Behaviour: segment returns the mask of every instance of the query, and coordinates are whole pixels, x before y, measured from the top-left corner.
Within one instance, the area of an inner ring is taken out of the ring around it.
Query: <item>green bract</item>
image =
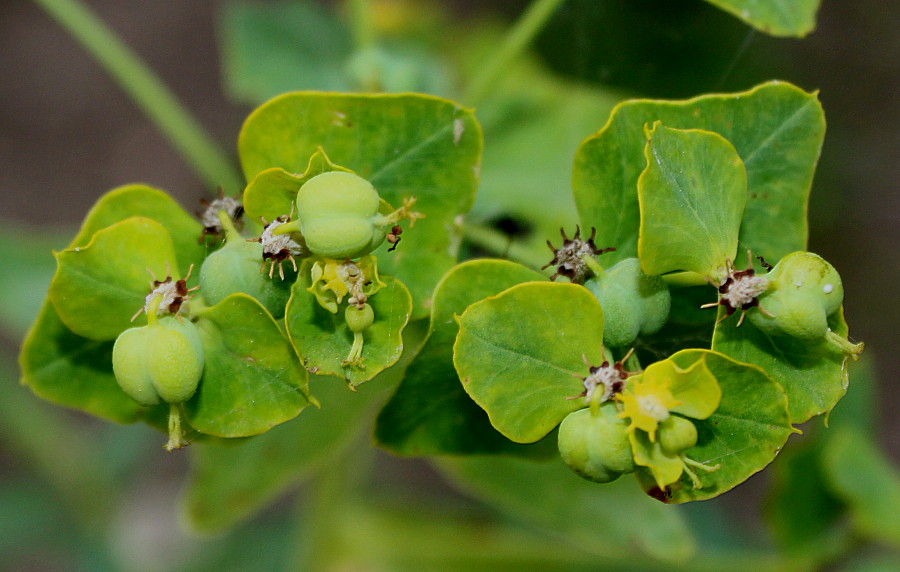
[[[668,318],[671,302],[671,298],[668,287],[661,278],[644,274],[636,257],[620,261],[598,277],[587,280],[584,285],[597,297],[604,311],[604,343],[611,347],[621,347],[629,345],[640,335],[653,334],[660,330]]]
[[[611,482],[623,474],[634,472],[635,465],[627,430],[627,423],[617,417],[617,410],[613,402],[600,405],[595,415],[589,407],[572,413],[563,420],[559,427],[558,440],[559,451],[562,458],[573,471],[584,478],[599,483]]]

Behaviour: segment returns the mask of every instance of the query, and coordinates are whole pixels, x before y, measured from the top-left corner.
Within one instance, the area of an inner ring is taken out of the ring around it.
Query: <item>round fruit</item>
[[[126,330],[117,339],[114,345],[112,358],[115,377],[123,391],[138,403],[145,406],[155,405],[163,401],[170,403],[181,403],[190,398],[196,390],[203,372],[203,352],[199,334],[193,324],[186,320],[179,322],[177,317],[161,318],[158,323]]]
[[[372,325],[374,321],[374,309],[368,304],[364,304],[361,308],[349,304],[345,310],[345,320],[351,332],[358,333],[363,331]]]
[[[630,345],[640,335],[648,335],[659,331],[668,319],[671,303],[671,297],[666,283],[659,276],[650,276],[643,273],[638,258],[630,258],[621,261],[606,271],[602,276],[590,279],[584,284],[598,300],[603,308],[604,320],[604,344],[610,347],[622,347]]]
[[[564,419],[559,428],[558,445],[561,456],[568,466],[581,477],[595,482],[604,483],[613,481],[623,474],[630,473],[636,469],[627,430],[628,424],[625,420],[618,418],[615,404],[609,402],[599,406],[597,415],[593,415],[590,408],[581,409],[570,414]]]
[[[661,448],[665,453],[675,456],[695,446],[697,442],[698,436],[697,429],[692,421],[676,415],[671,415],[660,423],[657,434]]]
[[[748,316],[753,324],[765,332],[774,335],[786,335],[807,340],[817,339],[825,336],[828,330],[827,318],[841,307],[843,296],[842,280],[836,270],[826,261],[816,254],[805,252],[796,252],[785,256],[765,277],[770,282],[765,292],[758,297],[760,309],[750,312]]]
[[[292,279],[279,280],[277,276],[271,280],[266,273],[259,271],[262,259],[262,246],[259,242],[228,241],[222,248],[207,257],[200,269],[200,290],[207,305],[215,305],[230,295],[239,292],[247,294],[259,301],[276,319],[283,317],[286,305],[291,293]]]
[[[310,251],[317,256],[337,259],[356,258],[371,252],[383,242],[387,234],[379,213],[380,197],[370,182],[355,174],[335,171],[320,174],[312,178],[301,187],[297,195],[298,221],[300,230]]]

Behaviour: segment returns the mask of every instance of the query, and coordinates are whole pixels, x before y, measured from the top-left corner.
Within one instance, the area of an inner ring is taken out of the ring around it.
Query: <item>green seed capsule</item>
[[[113,368],[116,379],[123,391],[138,403],[145,406],[155,405],[163,401],[174,404],[184,402],[194,394],[199,383],[203,369],[203,352],[198,332],[193,324],[186,320],[180,322],[174,317],[168,317],[146,326],[128,329],[117,338],[113,350]]]
[[[667,285],[660,277],[643,274],[638,258],[630,258],[621,261],[609,269],[601,277],[588,279],[584,284],[598,300],[603,308],[604,320],[604,344],[610,347],[624,347],[632,344],[639,335],[648,335],[659,331],[668,319],[671,303],[671,297]]]
[[[313,177],[302,186],[297,195],[298,219],[300,230],[310,251],[319,256],[336,259],[355,258],[365,255],[379,246],[385,240],[386,232],[379,209],[381,203],[378,193],[368,181],[354,174],[345,172],[327,172]]]
[[[842,280],[836,270],[826,261],[819,256],[808,252],[796,252],[785,256],[765,277],[770,282],[765,292],[758,298],[760,309],[749,312],[748,316],[753,324],[765,332],[774,335],[785,335],[806,340],[821,339],[828,331],[827,318],[841,307],[843,296]]]
[[[249,295],[258,301],[277,319],[283,317],[286,305],[291,293],[291,286],[297,274],[291,272],[290,265],[286,266],[286,279],[272,279],[264,272],[260,271],[262,256],[262,245],[257,242],[248,242],[244,240],[229,240],[223,247],[208,256],[201,267],[200,274],[200,290],[207,305],[215,305],[231,294],[241,292]]]
[[[665,453],[675,456],[680,454],[696,445],[698,437],[697,429],[692,421],[676,415],[671,415],[660,423],[657,434],[661,448]]]
[[[368,304],[364,304],[362,308],[350,305],[345,309],[345,320],[351,332],[356,333],[360,333],[372,325],[374,321],[374,309]]]
[[[559,427],[558,446],[562,458],[573,471],[585,479],[600,483],[611,482],[623,474],[630,473],[636,469],[627,430],[628,424],[625,420],[617,418],[616,405],[610,402],[600,405],[596,416],[587,408],[572,413],[565,418]]]

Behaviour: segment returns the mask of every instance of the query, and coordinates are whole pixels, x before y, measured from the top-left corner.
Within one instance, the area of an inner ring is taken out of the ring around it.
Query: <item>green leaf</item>
[[[454,264],[459,240],[458,216],[468,211],[474,199],[481,156],[482,140],[481,130],[472,112],[450,101],[422,95],[353,95],[294,93],[276,98],[256,110],[245,122],[238,143],[244,173],[250,181],[263,170],[278,167],[290,172],[302,172],[311,156],[321,147],[334,162],[352,170],[373,184],[383,199],[394,205],[401,205],[403,198],[416,196],[415,210],[427,215],[404,233],[402,242],[397,249],[379,260],[383,272],[400,280],[410,289],[415,304],[414,318],[423,317],[436,281]]]
[[[142,415],[142,409],[121,391],[114,379],[111,363],[112,342],[97,342],[74,334],[62,322],[48,298],[44,303],[23,344],[19,359],[23,382],[42,398],[55,403],[84,411],[103,418],[119,422],[133,422]],[[70,244],[70,248],[86,246],[97,231],[135,216],[141,216],[157,221],[168,230],[178,254],[182,276],[186,275],[191,264],[199,264],[205,254],[205,247],[197,243],[202,227],[170,197],[162,191],[142,185],[126,185],[112,190],[101,197],[87,215],[80,230]],[[129,311],[133,314],[143,303],[143,296],[137,306]],[[144,288],[150,279],[145,270]]]
[[[823,428],[817,428],[817,432],[800,443],[791,443],[770,470],[773,485],[764,506],[764,516],[775,540],[790,552],[807,554],[825,563],[829,555],[835,557],[848,548],[847,527],[841,522],[845,511],[844,503],[831,492],[822,468],[822,457],[823,445],[829,440]]]
[[[375,436],[379,443],[396,453],[407,455],[510,453],[519,454],[532,454],[534,448],[513,443],[493,428],[485,411],[476,405],[462,387],[453,365],[453,346],[458,330],[454,316],[463,312],[471,304],[520,283],[543,279],[542,274],[514,263],[501,260],[472,260],[456,266],[442,278],[435,290],[430,323],[430,334],[424,346],[413,361],[396,392],[380,413],[376,421]]]
[[[760,367],[783,386],[788,396],[792,423],[800,424],[817,415],[829,412],[846,392],[849,381],[847,370],[849,358],[836,347],[825,339],[809,341],[787,336],[771,336],[758,329],[747,319],[739,328],[734,317],[720,321],[716,326],[713,338],[712,349],[739,361]],[[841,310],[828,317],[828,325],[835,334],[847,338],[848,329]]]
[[[832,490],[849,505],[853,527],[866,537],[900,547],[900,521],[897,517],[900,512],[900,472],[876,446],[873,442],[859,431],[848,426],[834,431],[826,443],[823,460],[827,480]]]
[[[367,419],[366,412],[386,391],[380,384],[369,384],[352,394],[337,378],[313,376],[312,385],[320,406],[261,435],[249,439],[223,443],[195,444],[191,446],[192,468],[183,501],[183,509],[191,526],[200,531],[221,530],[252,514],[288,488],[327,466],[365,426],[361,421]]]
[[[584,549],[603,556],[616,557],[629,557],[636,569],[643,569],[638,563],[650,557],[670,562],[686,561],[695,551],[694,540],[677,511],[654,502],[641,493],[629,479],[620,479],[612,483],[601,485],[589,482],[577,476],[559,459],[549,462],[538,462],[501,457],[481,458],[442,459],[437,466],[462,489],[518,519],[563,538]]]
[[[597,245],[615,246],[618,250],[604,255],[604,263],[612,264],[623,259],[636,256],[640,221],[637,190],[638,176],[646,168],[644,126],[659,120],[672,129],[701,129],[718,133],[733,145],[744,164],[747,173],[748,199],[740,234],[740,243],[773,264],[787,253],[805,249],[807,237],[806,209],[813,175],[824,135],[825,126],[823,112],[815,93],[807,93],[785,82],[769,82],[746,92],[722,95],[708,95],[683,101],[637,100],[624,102],[614,109],[607,124],[598,133],[584,141],[576,154],[572,181],[582,228],[597,227]]]
[[[371,379],[380,372],[396,363],[403,351],[402,332],[410,318],[411,308],[410,294],[402,283],[388,276],[380,277],[386,285],[368,298],[368,303],[374,310],[375,322],[364,331],[363,367],[344,366],[343,362],[348,356],[353,345],[354,336],[347,326],[344,315],[345,304],[335,314],[322,307],[314,294],[308,291],[311,282],[309,261],[301,266],[299,279],[295,282],[285,315],[285,323],[288,334],[306,368],[317,373],[342,377],[351,385],[355,386]]]
[[[354,87],[343,64],[353,51],[352,37],[346,26],[325,9],[313,2],[283,2],[261,5],[248,2],[230,2],[224,6],[221,29],[223,42],[222,51],[224,81],[231,96],[245,102],[256,104],[284,92],[302,89],[329,91],[349,91]]]
[[[710,468],[720,464],[719,469],[709,472],[699,469],[694,469],[703,484],[702,488],[694,489],[689,477],[684,473],[679,482],[661,491],[648,471],[639,467],[637,474],[643,487],[651,496],[670,503],[679,503],[713,498],[742,483],[773,460],[794,430],[790,423],[787,398],[782,387],[759,368],[738,362],[718,353],[705,350],[685,350],[674,355],[671,359],[683,369],[697,362],[699,356],[705,355],[708,368],[716,378],[722,391],[722,398],[718,408],[708,419],[695,421],[698,432],[698,444],[686,451],[685,456]]]
[[[653,127],[645,130],[647,141],[645,152],[647,166],[638,179],[638,196],[641,218],[638,251],[643,271],[651,276],[679,270],[691,271],[715,279],[728,260],[734,260],[737,249],[739,228],[747,199],[746,175],[744,167],[733,146],[718,134],[700,130],[675,130],[656,122]]]
[[[232,294],[218,304],[202,312],[196,324],[200,332],[205,361],[203,375],[196,394],[184,406],[185,415],[192,427],[203,433],[223,437],[239,437],[256,435],[297,416],[310,402],[308,391],[308,374],[300,365],[289,342],[269,313],[254,299],[244,294]]]
[[[143,315],[140,322],[132,319],[145,303],[145,298],[153,287],[151,275],[160,281],[168,276],[171,267],[174,279],[182,278],[177,273],[177,260],[171,237],[165,228],[153,220],[141,217],[132,217],[96,232],[88,244],[64,250],[57,255],[58,268],[50,286],[49,297],[63,322],[77,335],[98,340],[114,340],[124,329],[147,322]]]
[[[805,36],[815,28],[815,17],[821,0],[794,0],[787,2],[780,0],[706,0],[712,4],[734,15],[751,26],[767,34],[775,36],[786,36],[801,37]]]
[[[290,173],[281,168],[273,168],[264,170],[257,174],[250,182],[244,192],[243,201],[245,211],[252,220],[257,220],[261,217],[270,222],[283,215],[290,215],[295,209],[295,203],[299,189],[309,179],[324,172],[343,171],[347,170],[331,162],[325,153],[320,147],[310,158],[306,170],[301,174]]]
[[[25,340],[19,358],[23,384],[28,385],[36,395],[50,402],[80,410],[102,418],[121,423],[131,423],[141,418],[142,408],[122,391],[116,381],[112,369],[112,341],[95,341],[74,334],[61,322],[53,306],[46,299],[36,321]]]
[[[160,190],[144,185],[134,184],[116,188],[103,195],[87,214],[80,230],[69,247],[86,246],[95,232],[131,217],[139,216],[153,220],[165,227],[169,233],[178,257],[180,275],[185,277],[191,264],[199,266],[207,254],[207,247],[198,241],[202,231],[202,225],[166,193]]]
[[[454,364],[465,389],[475,402],[487,412],[494,427],[511,440],[521,443],[535,442],[549,433],[568,414],[585,406],[582,399],[568,399],[581,393],[584,384],[576,378],[587,375],[583,357],[593,364],[602,363],[603,315],[599,303],[587,289],[575,284],[544,282],[531,282],[512,287],[498,295],[471,305],[459,319],[460,329],[454,348]]]
[[[561,81],[556,75],[548,76],[545,69],[532,66],[520,70],[518,65],[505,72],[506,80],[529,86],[528,91],[516,88],[500,90],[477,109],[485,130],[485,137],[491,142],[485,149],[481,181],[475,203],[466,218],[466,224],[472,223],[503,228],[503,223],[519,225],[508,241],[519,249],[527,249],[527,258],[518,253],[513,258],[538,268],[553,258],[546,245],[548,239],[557,243],[561,226],[573,233],[577,214],[571,191],[563,182],[571,175],[572,156],[586,133],[586,127],[595,125],[610,112],[616,100],[612,94]],[[492,253],[498,256],[505,254],[501,249]]]

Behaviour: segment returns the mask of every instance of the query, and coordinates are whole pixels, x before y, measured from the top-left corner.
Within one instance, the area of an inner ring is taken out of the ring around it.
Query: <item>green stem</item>
[[[172,93],[148,67],[95,15],[77,0],[33,0],[76,39],[111,76],[170,141],[200,178],[212,187],[221,186],[231,189],[243,189],[242,179],[228,158],[206,134],[201,126],[179,102]]]
[[[166,451],[170,452],[174,450],[182,448],[188,444],[183,438],[181,426],[181,418],[180,405],[172,403],[170,407],[168,422],[168,441],[164,447]]]
[[[486,226],[466,222],[463,227],[463,235],[466,240],[480,247],[501,257],[516,261],[528,267],[539,268],[548,262],[550,257],[542,258],[535,254],[535,252],[514,242],[506,235],[501,232]]]
[[[243,239],[237,230],[231,217],[226,210],[220,210],[216,213],[220,223],[220,224],[225,233],[227,243],[241,241]]]
[[[704,276],[698,273],[685,271],[686,272],[679,272],[663,275],[661,277],[669,287],[685,287],[711,285]]]
[[[368,0],[349,0],[349,9],[351,14],[353,35],[355,43],[355,48],[359,52],[369,49],[375,46],[375,34],[370,5]]]
[[[489,90],[491,85],[515,57],[522,53],[565,0],[534,0],[508,33],[499,48],[494,52],[493,56],[480,70],[471,81],[464,95],[463,100],[467,105],[475,105]]]

